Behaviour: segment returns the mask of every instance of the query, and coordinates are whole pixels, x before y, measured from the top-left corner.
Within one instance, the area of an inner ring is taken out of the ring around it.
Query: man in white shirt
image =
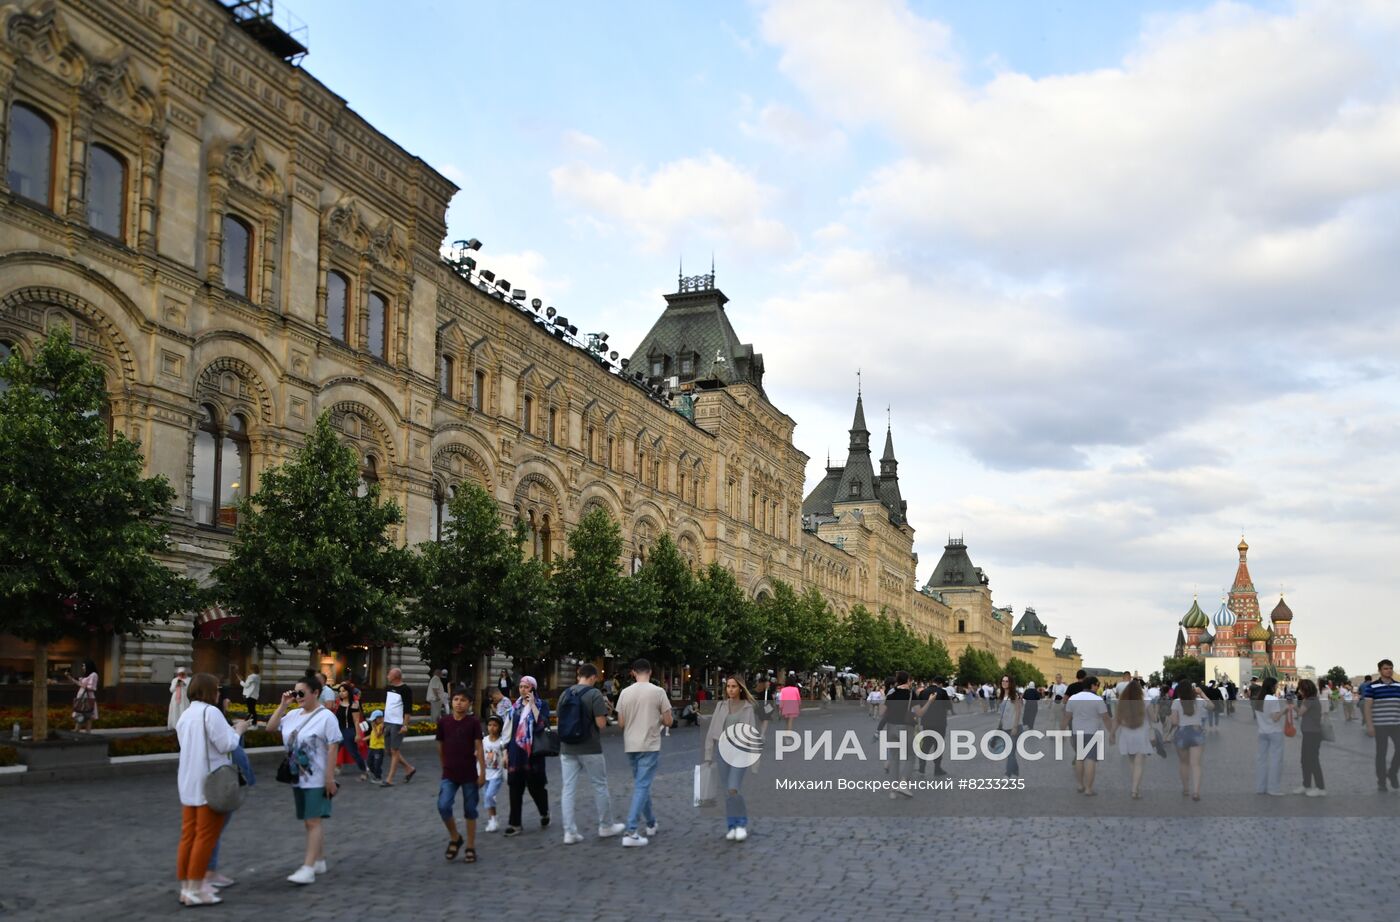
[[[447,705],[446,690],[449,673],[445,668],[433,674],[427,688],[427,699],[430,709],[431,718],[435,723],[442,717]]]
[[[1075,751],[1074,770],[1079,792],[1089,796],[1095,796],[1094,785],[1097,762],[1103,759],[1106,747],[1112,736],[1111,720],[1106,703],[1096,692],[1099,683],[1097,677],[1088,676],[1082,680],[1083,689],[1070,697],[1065,706],[1061,729],[1072,729]],[[1097,745],[1091,745],[1095,734],[1102,730],[1103,734]],[[1079,758],[1081,749],[1085,750],[1083,759]]]
[[[661,728],[673,725],[673,715],[669,697],[663,688],[651,683],[651,664],[643,658],[633,662],[631,671],[635,681],[621,692],[616,707],[618,722],[624,732],[624,749],[634,777],[634,788],[622,843],[624,847],[645,846],[657,830],[657,823],[653,812],[650,791],[659,760]],[[646,837],[640,834],[638,826],[643,817],[646,821]]]

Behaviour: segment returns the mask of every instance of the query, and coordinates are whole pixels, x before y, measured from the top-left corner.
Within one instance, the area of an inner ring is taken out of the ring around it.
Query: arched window
[[[450,506],[451,500],[456,497],[457,490],[456,486],[449,487],[449,492],[444,493],[442,485],[434,481],[434,490],[435,520],[434,538],[440,542],[445,534],[445,529],[454,519]]]
[[[332,337],[342,342],[348,342],[348,332],[347,327],[349,295],[349,283],[347,278],[339,272],[331,270],[327,274],[325,314],[327,330]]]
[[[525,433],[531,433],[533,426],[533,398],[529,396],[525,396],[523,403],[522,426]]]
[[[222,238],[221,259],[224,288],[233,293],[245,297],[249,296],[251,286],[250,277],[252,234],[250,226],[243,220],[231,214],[225,214],[222,221]]]
[[[440,358],[439,379],[440,394],[451,399],[454,395],[454,384],[455,362],[450,355],[444,354]]]
[[[372,455],[366,454],[362,461],[360,472],[358,495],[363,496],[368,495],[370,488],[378,483],[377,459]]]
[[[52,208],[53,191],[52,184],[56,130],[54,124],[38,110],[22,103],[15,103],[11,108],[9,132],[8,136],[7,181],[12,191],[23,198]]]
[[[683,471],[678,473],[678,494],[681,500],[685,502],[686,496],[686,484],[687,476]]]
[[[614,460],[615,440],[613,436],[609,436],[607,440],[607,457],[605,460],[606,467],[610,470],[613,468]]]
[[[93,229],[118,239],[124,239],[126,190],[126,165],[124,159],[107,147],[93,144],[90,149],[90,160],[87,178],[87,208],[89,224]]]
[[[473,379],[473,390],[472,403],[473,409],[480,411],[484,411],[487,380],[485,372],[479,370],[475,372]]]
[[[552,551],[551,542],[552,534],[549,514],[542,515],[541,526],[539,532],[539,538],[540,558],[544,563],[549,563],[552,558]]]
[[[549,425],[548,439],[551,444],[558,444],[557,431],[557,410],[551,406],[548,415],[548,427]]]
[[[382,359],[386,357],[387,324],[388,306],[387,300],[377,292],[370,292],[368,299],[368,332],[367,347],[370,354]]]
[[[247,494],[250,463],[250,454],[244,418],[238,414],[232,414],[222,423],[213,407],[204,404],[201,408],[201,418],[195,439],[194,461],[195,465],[192,503],[195,521],[200,524],[232,528],[238,521],[237,502]]]
[[[587,460],[591,462],[595,462],[595,428],[589,427],[587,431],[587,447],[586,445]]]

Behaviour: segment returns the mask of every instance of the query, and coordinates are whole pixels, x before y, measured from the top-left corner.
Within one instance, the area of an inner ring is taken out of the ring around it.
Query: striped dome
[[[1213,623],[1216,628],[1231,627],[1236,623],[1236,615],[1230,610],[1226,601],[1222,599],[1222,603],[1218,611],[1213,616]]]
[[[1189,611],[1182,618],[1180,624],[1184,627],[1190,629],[1204,629],[1208,627],[1210,623],[1209,618],[1199,606],[1198,602],[1194,601]]]

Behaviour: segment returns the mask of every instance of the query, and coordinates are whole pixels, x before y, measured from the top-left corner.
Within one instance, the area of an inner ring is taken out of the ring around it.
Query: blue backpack
[[[560,696],[557,715],[558,719],[557,730],[561,742],[575,744],[586,742],[592,733],[592,722],[590,714],[586,714],[582,704],[582,693],[578,692],[578,686],[574,686],[566,691]]]

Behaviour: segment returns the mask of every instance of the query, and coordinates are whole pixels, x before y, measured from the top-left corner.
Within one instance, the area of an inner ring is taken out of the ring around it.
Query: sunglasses
[[[307,693],[299,689],[292,692],[292,696],[298,699],[303,699]]]

